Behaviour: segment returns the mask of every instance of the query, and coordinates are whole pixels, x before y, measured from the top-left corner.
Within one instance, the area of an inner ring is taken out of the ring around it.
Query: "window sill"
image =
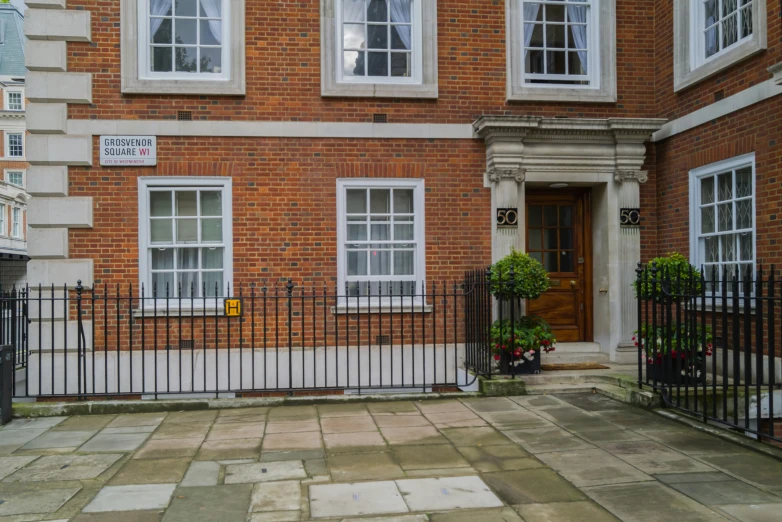
[[[386,314],[391,315],[405,313],[430,313],[434,310],[432,305],[410,304],[405,305],[385,303],[381,306],[380,304],[370,306],[365,304],[357,305],[339,305],[331,308],[332,315],[365,314]]]
[[[758,35],[733,49],[702,64],[696,68],[686,72],[682,71],[678,68],[675,69],[677,73],[674,78],[674,92],[678,92],[696,84],[732,66],[745,60],[766,49],[766,44],[765,39]]]
[[[546,87],[524,87],[516,85],[511,89],[506,100],[510,102],[521,101],[540,101],[588,103],[615,103],[617,100],[616,94],[614,90],[583,88],[571,88],[554,85]]]
[[[336,82],[330,83],[326,81],[322,82],[321,97],[361,97],[437,99],[439,94],[438,84],[413,84],[391,83],[356,83]]]
[[[170,305],[168,310],[165,309],[165,302],[162,306],[158,306],[157,309],[151,308],[133,308],[132,313],[133,319],[148,319],[164,317],[188,318],[193,317],[225,317],[225,311],[223,307],[219,308],[210,307],[202,308],[189,308],[174,306]]]

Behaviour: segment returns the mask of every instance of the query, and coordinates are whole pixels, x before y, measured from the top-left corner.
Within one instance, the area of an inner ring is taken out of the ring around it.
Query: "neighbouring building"
[[[0,3],[0,93],[2,97],[0,112],[0,145],[2,152],[0,163],[2,174],[0,181],[0,288],[4,291],[10,291],[15,285],[20,288],[26,281],[27,247],[27,204],[29,197],[25,190],[27,170],[25,143],[25,79],[23,17],[12,4]]]
[[[193,312],[172,312],[182,300],[224,297],[229,290],[288,280],[339,289],[358,300],[334,303],[325,322],[342,314],[373,315],[360,301],[400,295],[398,311],[411,311],[436,324],[437,305],[419,300],[423,281],[459,281],[467,270],[485,267],[515,248],[532,253],[552,275],[554,288],[531,309],[550,320],[561,342],[582,343],[611,361],[634,362],[638,356],[632,338],[638,322],[632,283],[637,263],[676,250],[698,265],[720,266],[741,274],[780,259],[782,207],[782,28],[778,3],[766,0],[538,0],[534,1],[334,0],[275,2],[256,0],[29,0],[25,18],[28,116],[29,279],[44,286],[83,283],[87,291],[158,292],[156,303],[173,322]],[[79,337],[70,316],[43,324],[43,339],[66,332],[65,349]],[[137,342],[141,330],[98,341],[93,321],[86,333],[85,345]],[[129,299],[116,320],[154,321]],[[163,342],[206,348],[192,330],[192,338]]]

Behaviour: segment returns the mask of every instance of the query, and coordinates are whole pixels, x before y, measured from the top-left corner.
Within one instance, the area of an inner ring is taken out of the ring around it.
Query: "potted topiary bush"
[[[679,307],[679,313],[673,312],[671,322],[665,325],[665,314],[660,315],[656,307],[651,305],[652,314],[658,313],[656,325],[643,322],[633,338],[636,346],[641,346],[641,359],[646,362],[647,375],[652,380],[670,385],[681,384],[695,385],[705,382],[705,357],[710,357],[713,353],[711,328],[707,325],[695,323],[685,316],[696,307],[681,308],[681,303],[700,294],[702,289],[701,272],[679,253],[672,253],[667,256],[657,258],[640,270],[639,277],[633,284],[637,298],[644,301],[659,303],[667,300],[673,308]]]
[[[522,315],[521,300],[535,299],[549,289],[549,281],[548,274],[540,263],[523,252],[512,249],[512,252],[491,266],[489,278],[490,291],[497,298],[499,305],[499,318],[493,323],[490,333],[492,350],[496,367],[502,373],[519,374],[540,373],[540,351],[550,352],[555,349],[556,340],[548,323],[540,317]]]

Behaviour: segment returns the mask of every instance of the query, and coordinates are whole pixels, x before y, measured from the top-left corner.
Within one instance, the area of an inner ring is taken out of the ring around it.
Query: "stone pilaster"
[[[641,255],[641,244],[640,227],[634,226],[622,226],[618,224],[619,217],[618,212],[615,218],[619,228],[618,241],[618,275],[619,279],[618,296],[621,305],[620,320],[618,326],[619,341],[616,348],[615,362],[622,363],[634,363],[637,358],[637,348],[632,340],[633,334],[637,327],[637,303],[632,286],[636,276],[635,269]],[[640,208],[640,184],[647,182],[647,172],[639,171],[617,171],[614,177],[616,185],[618,208]]]

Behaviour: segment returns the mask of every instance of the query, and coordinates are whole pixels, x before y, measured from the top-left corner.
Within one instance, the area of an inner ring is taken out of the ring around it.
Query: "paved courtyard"
[[[386,402],[51,418],[17,420],[0,430],[0,522],[53,520],[79,522],[256,522],[370,520],[374,522],[663,521],[779,521],[782,513],[782,463],[598,394],[410,402]]]

